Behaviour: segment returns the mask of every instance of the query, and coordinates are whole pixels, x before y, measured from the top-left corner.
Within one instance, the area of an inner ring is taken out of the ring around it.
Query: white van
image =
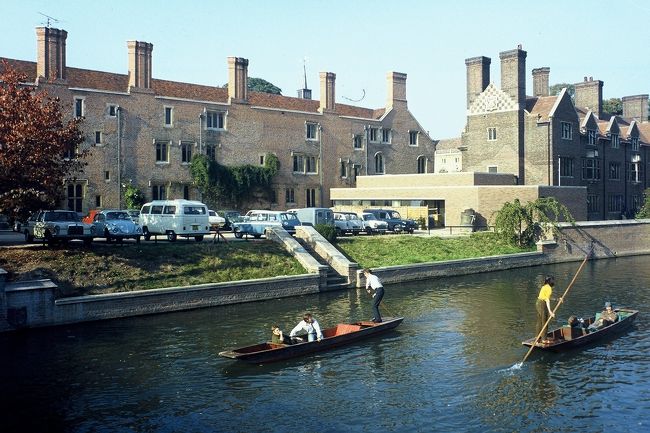
[[[142,228],[144,239],[149,240],[152,235],[166,235],[170,242],[174,242],[178,236],[189,237],[193,237],[198,241],[202,241],[204,236],[210,234],[210,225],[207,205],[200,202],[180,199],[173,200],[155,200],[142,206],[140,213],[139,222]]]

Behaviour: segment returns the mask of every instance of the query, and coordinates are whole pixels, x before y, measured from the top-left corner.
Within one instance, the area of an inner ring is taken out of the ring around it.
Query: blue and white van
[[[293,213],[277,211],[263,210],[251,210],[239,221],[232,223],[232,229],[236,238],[241,238],[245,235],[250,235],[255,238],[259,238],[264,235],[267,227],[275,226],[284,228],[289,234],[295,234],[295,227],[301,224],[300,220]]]

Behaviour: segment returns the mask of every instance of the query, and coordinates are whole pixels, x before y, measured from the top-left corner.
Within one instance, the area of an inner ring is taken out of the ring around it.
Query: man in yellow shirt
[[[544,340],[548,331],[547,323],[549,316],[554,318],[554,315],[551,308],[550,301],[552,294],[552,289],[555,283],[553,276],[547,276],[544,281],[544,285],[541,288],[536,302],[537,322],[536,331],[538,336],[543,330],[542,339]]]

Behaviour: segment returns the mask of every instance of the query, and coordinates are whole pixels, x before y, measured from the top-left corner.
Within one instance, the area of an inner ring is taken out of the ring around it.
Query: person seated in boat
[[[293,338],[297,336],[298,332],[306,332],[307,336],[307,340],[310,342],[316,340],[320,342],[322,340],[323,336],[321,329],[318,323],[311,313],[306,313],[301,321],[294,327],[290,333],[290,337]]]
[[[290,344],[292,343],[291,338],[288,337],[284,335],[283,331],[277,325],[273,325],[271,329],[272,329],[272,338],[271,342],[274,344]]]
[[[589,326],[588,329],[591,332],[596,331],[602,328],[610,325],[614,323],[618,320],[618,314],[614,311],[610,302],[605,302],[605,309],[600,313],[600,317]]]

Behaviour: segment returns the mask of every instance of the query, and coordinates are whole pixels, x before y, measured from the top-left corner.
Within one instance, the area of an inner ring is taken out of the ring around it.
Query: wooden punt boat
[[[338,324],[334,327],[323,330],[323,338],[320,342],[316,341],[291,344],[275,344],[268,342],[227,351],[219,352],[220,356],[253,363],[269,363],[329,349],[347,344],[379,334],[395,328],[403,321],[403,317],[395,318],[385,317],[383,322],[379,323],[368,321],[362,321],[349,324]]]
[[[571,327],[567,325],[548,332],[545,338],[537,342],[535,346],[541,349],[558,352],[580,346],[619,332],[629,328],[637,317],[638,311],[625,308],[616,309],[619,319],[615,322],[596,331],[588,332],[587,326],[595,322],[598,318],[599,314],[584,320],[584,327]],[[529,347],[533,345],[535,338],[522,341],[522,344]],[[548,342],[541,342],[544,340]]]

